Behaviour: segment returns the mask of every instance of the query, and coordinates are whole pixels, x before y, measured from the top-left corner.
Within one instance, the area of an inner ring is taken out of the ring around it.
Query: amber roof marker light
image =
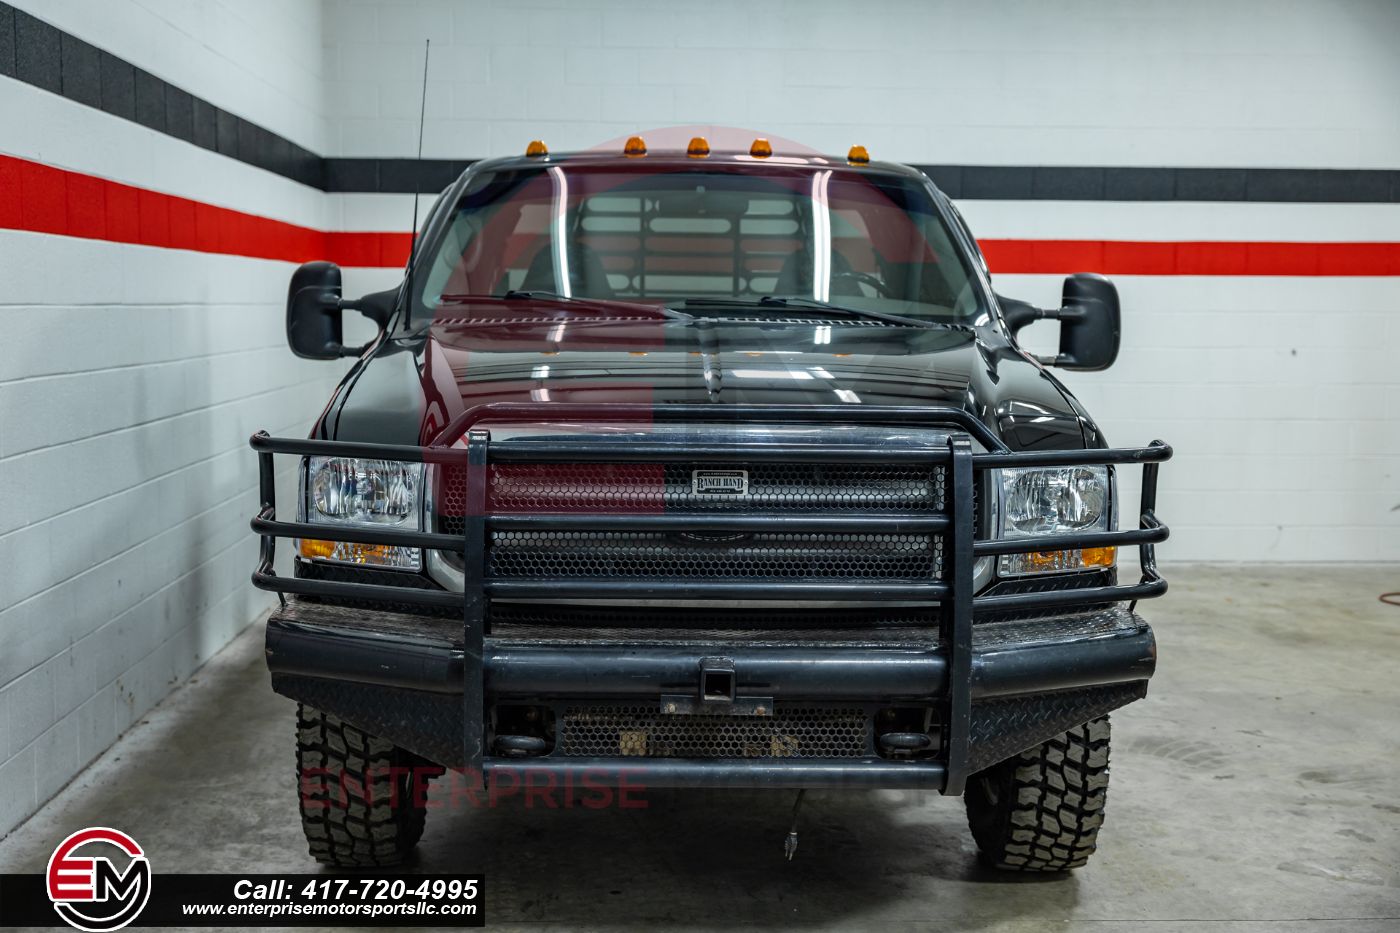
[[[643,138],[639,136],[632,136],[626,142],[623,149],[623,154],[628,157],[641,157],[646,155],[648,150],[645,142]]]
[[[870,163],[870,158],[867,148],[861,145],[855,145],[850,148],[847,157],[848,163],[854,165],[864,165]]]
[[[749,153],[751,157],[760,159],[772,156],[773,150],[769,140],[765,138],[756,138],[752,144]]]
[[[543,141],[537,139],[529,142],[526,148],[525,153],[526,157],[540,157],[548,155],[548,150]]]
[[[702,158],[707,157],[710,153],[710,147],[706,138],[702,136],[696,136],[691,139],[687,148],[687,156],[694,158]]]

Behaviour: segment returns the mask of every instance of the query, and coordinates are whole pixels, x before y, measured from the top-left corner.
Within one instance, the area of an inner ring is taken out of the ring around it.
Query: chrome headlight
[[[422,530],[422,493],[424,478],[424,466],[395,461],[332,457],[312,457],[307,460],[303,506],[306,521],[319,524],[364,527],[399,528],[406,530]],[[298,542],[298,550],[302,557],[352,564],[414,570],[421,568],[422,556],[419,548],[304,539]]]
[[[1005,538],[1029,538],[1048,535],[1112,530],[1113,523],[1113,476],[1107,466],[1072,466],[1057,468],[1010,468],[1000,471],[999,536]],[[1108,547],[1070,550],[1042,551],[1001,556],[997,572],[1003,577],[1112,567],[1116,558],[1116,548]]]

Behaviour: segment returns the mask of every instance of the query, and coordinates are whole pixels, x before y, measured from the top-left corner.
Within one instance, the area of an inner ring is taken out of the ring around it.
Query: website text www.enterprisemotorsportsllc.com
[[[41,875],[0,875],[0,927],[67,926],[90,931],[111,931],[130,925],[142,927],[261,926],[372,926],[474,927],[484,925],[482,878],[469,875],[419,875],[389,876],[381,873],[287,874],[163,874],[153,878],[148,871],[133,871],[130,863],[124,875],[98,866],[86,871],[74,871],[65,879],[75,884],[55,899],[49,879]]]

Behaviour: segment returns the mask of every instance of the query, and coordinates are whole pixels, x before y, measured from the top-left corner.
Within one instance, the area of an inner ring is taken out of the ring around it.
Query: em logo
[[[138,916],[147,903],[151,889],[151,872],[149,863],[139,845],[125,833],[107,827],[92,827],[77,831],[63,840],[51,855],[46,871],[47,893],[60,917],[74,928],[92,933],[104,933],[125,927]],[[91,854],[109,847],[117,848],[123,855],[124,871],[105,855]],[[83,849],[85,854],[74,854]]]

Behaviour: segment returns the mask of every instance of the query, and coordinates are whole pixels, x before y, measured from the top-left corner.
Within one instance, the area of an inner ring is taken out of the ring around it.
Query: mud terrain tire
[[[425,809],[415,806],[415,776],[424,774],[416,758],[404,750],[320,710],[299,703],[297,725],[298,797],[303,827],[311,856],[323,864],[340,867],[377,867],[401,864],[417,844],[424,829]]]
[[[965,794],[969,825],[984,862],[998,869],[1031,872],[1059,872],[1082,867],[1096,848],[1097,836],[1103,821],[1107,790],[1110,735],[1109,719],[1105,716],[1078,727],[970,777]]]

